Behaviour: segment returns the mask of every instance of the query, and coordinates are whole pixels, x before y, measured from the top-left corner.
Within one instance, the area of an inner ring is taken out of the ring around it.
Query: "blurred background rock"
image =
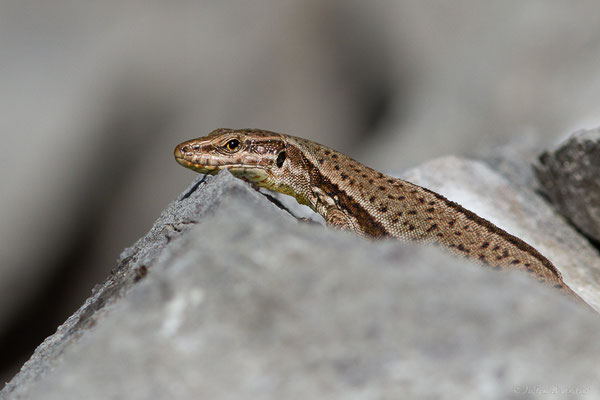
[[[258,127],[302,136],[327,144],[381,170],[398,170],[443,154],[477,155],[527,133],[535,135],[540,150],[576,129],[600,125],[600,4],[593,1],[522,0],[517,2],[445,1],[271,0],[247,2],[194,1],[166,2],[121,1],[95,2],[4,0],[0,3],[0,111],[2,195],[0,199],[0,378],[7,381],[38,344],[84,301],[94,285],[107,276],[121,250],[146,232],[161,211],[195,176],[172,161],[172,148],[182,140],[204,135],[216,127]]]

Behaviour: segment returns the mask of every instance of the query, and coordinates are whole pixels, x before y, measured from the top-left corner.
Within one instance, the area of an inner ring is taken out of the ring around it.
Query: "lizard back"
[[[362,235],[379,238],[387,237],[436,243],[457,255],[475,260],[498,270],[524,270],[540,281],[566,291],[573,292],[563,282],[561,274],[550,261],[529,244],[437,193],[403,180],[386,175],[362,164],[344,154],[302,138],[292,138],[288,143],[297,145],[304,158],[303,162],[309,171],[318,203],[315,207],[327,219],[327,214],[340,212],[346,217],[349,228]]]

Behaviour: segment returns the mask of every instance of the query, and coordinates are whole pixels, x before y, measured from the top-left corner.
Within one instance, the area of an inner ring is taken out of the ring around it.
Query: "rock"
[[[197,188],[180,197],[161,216],[148,235],[124,253],[118,269],[83,306],[37,349],[33,357],[0,394],[1,398],[31,399],[264,398],[512,398],[553,391],[591,395],[600,394],[600,343],[596,340],[600,327],[600,320],[586,309],[521,274],[496,273],[448,255],[435,248],[396,241],[370,241],[351,234],[300,223],[228,173],[197,181]]]
[[[291,219],[288,213],[274,207],[240,181],[229,175],[221,175],[217,179],[207,176],[201,176],[174,202],[163,212],[148,234],[122,253],[116,267],[109,278],[102,285],[97,285],[92,296],[62,325],[58,328],[56,333],[48,338],[38,347],[29,361],[25,363],[19,374],[7,384],[1,393],[6,396],[13,391],[15,387],[23,388],[26,384],[41,377],[52,367],[63,351],[77,341],[83,332],[98,324],[104,317],[108,305],[118,301],[123,294],[145,275],[149,268],[174,238],[179,236],[215,210],[223,199],[240,196],[239,192],[242,191],[245,204],[252,204],[256,207],[268,207],[273,213],[282,215]]]
[[[600,243],[600,128],[590,130],[581,130],[575,133],[566,141],[553,150],[544,152],[539,158],[539,162],[534,164],[536,175],[544,192],[561,213],[579,229],[595,241]]]

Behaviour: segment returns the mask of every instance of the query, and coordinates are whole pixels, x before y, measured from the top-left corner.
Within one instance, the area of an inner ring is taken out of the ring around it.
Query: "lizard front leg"
[[[338,229],[351,231],[356,233],[356,230],[351,218],[338,208],[334,206],[327,207],[325,218],[327,225],[334,227]]]
[[[324,218],[327,225],[338,229],[351,231],[358,233],[355,225],[352,220],[353,219],[338,207],[337,196],[330,196],[318,187],[313,187],[311,195],[309,196],[309,200],[312,204],[312,208]]]

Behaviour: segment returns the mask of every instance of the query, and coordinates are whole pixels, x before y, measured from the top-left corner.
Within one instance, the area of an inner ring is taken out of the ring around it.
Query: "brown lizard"
[[[365,236],[377,238],[390,237],[436,243],[456,254],[474,260],[498,270],[523,270],[539,281],[552,286],[581,300],[564,282],[560,273],[550,261],[530,245],[443,196],[427,189],[402,180],[385,175],[366,166],[341,153],[322,145],[302,138],[257,129],[217,129],[205,137],[189,140],[178,145],[174,152],[177,163],[203,174],[215,174],[226,168],[235,176],[263,187],[295,197],[298,202],[308,206],[324,217],[327,224]]]

